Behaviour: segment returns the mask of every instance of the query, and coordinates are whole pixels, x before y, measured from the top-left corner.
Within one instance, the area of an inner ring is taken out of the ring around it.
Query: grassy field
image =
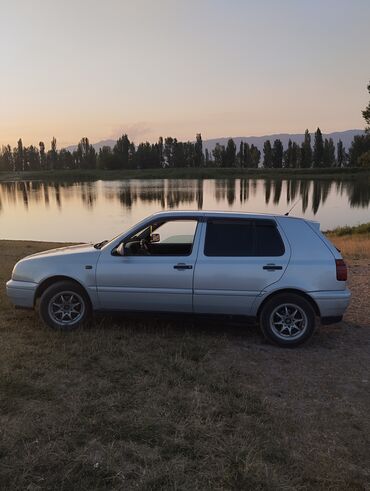
[[[93,327],[68,334],[53,332],[42,325],[34,312],[14,310],[5,296],[4,283],[10,276],[14,263],[24,255],[56,246],[50,243],[0,241],[0,343],[0,488],[5,490],[24,489],[90,490],[94,489],[185,490],[258,490],[263,489],[300,490],[317,489],[328,490],[369,489],[370,475],[370,381],[369,368],[370,346],[370,240],[361,246],[362,256],[352,255],[354,236],[333,237],[350,263],[350,284],[354,298],[343,323],[318,329],[311,342],[299,349],[285,350],[265,344],[257,328],[219,322],[208,324],[179,319],[171,320],[96,317]]]
[[[370,257],[370,222],[351,227],[349,226],[339,227],[331,231],[326,232],[328,238],[334,242],[337,248],[341,250],[342,254],[353,259],[363,258],[365,259]]]
[[[0,171],[0,181],[19,180],[41,180],[46,181],[67,180],[80,181],[97,180],[136,179],[158,179],[167,178],[172,179],[177,178],[181,179],[232,178],[274,178],[278,177],[285,178],[295,178],[310,179],[320,177],[320,179],[351,179],[355,177],[370,177],[370,170],[361,168],[334,168],[312,169],[268,169],[214,168],[170,168],[166,169],[119,170],[105,170],[101,169],[83,170],[79,169],[71,170],[37,171],[11,172]]]
[[[348,226],[338,227],[328,232],[331,236],[335,237],[347,236],[349,235],[356,236],[357,239],[360,236],[369,236],[370,234],[370,222],[366,223],[365,223],[354,226]]]

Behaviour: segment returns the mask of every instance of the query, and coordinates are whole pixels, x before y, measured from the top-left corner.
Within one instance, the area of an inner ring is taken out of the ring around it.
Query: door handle
[[[265,270],[271,271],[278,270],[282,270],[283,268],[283,267],[278,265],[272,264],[266,264],[268,265],[264,265],[263,268]]]
[[[179,270],[192,269],[193,267],[192,265],[188,265],[184,263],[179,263],[175,265],[174,264],[173,268]]]

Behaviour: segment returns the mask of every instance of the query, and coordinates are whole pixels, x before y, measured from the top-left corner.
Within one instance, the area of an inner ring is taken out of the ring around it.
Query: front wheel
[[[62,281],[55,283],[45,290],[41,297],[40,301],[39,312],[41,317],[45,324],[54,329],[66,331],[77,328],[88,321],[91,315],[91,306],[88,297],[83,288],[71,281]]]
[[[260,319],[260,325],[263,333],[267,340],[280,346],[289,347],[297,346],[308,340],[313,334],[315,330],[315,313],[310,303],[304,298],[295,294],[279,294],[267,301],[261,312]]]

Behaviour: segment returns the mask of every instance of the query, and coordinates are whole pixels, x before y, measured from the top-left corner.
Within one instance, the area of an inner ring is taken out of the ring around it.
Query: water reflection
[[[32,219],[44,213],[45,221],[57,212],[61,218],[66,213],[77,217],[83,214],[83,210],[89,213],[98,210],[105,216],[112,215],[117,207],[136,216],[149,214],[160,209],[227,209],[284,213],[295,203],[295,214],[314,217],[319,213],[336,224],[341,224],[341,215],[343,210],[343,223],[357,223],[362,220],[359,209],[367,210],[370,205],[370,179],[341,180],[257,179],[243,179],[195,180],[128,180],[114,181],[46,183],[39,181],[0,182],[0,223],[1,237],[9,236],[11,214],[17,218],[24,214]]]
[[[124,208],[130,208],[143,202],[155,204],[161,208],[173,209],[185,204],[195,204],[197,209],[202,209],[204,200],[204,183],[208,181],[198,180],[156,180],[151,181],[128,180],[111,183],[106,187],[95,182],[71,183],[43,183],[34,181],[4,182],[0,183],[0,208],[5,201],[10,205],[22,202],[26,210],[30,203],[48,207],[52,199],[58,208],[62,208],[64,201],[80,199],[82,205],[92,209],[97,204],[99,194],[103,194],[104,198],[113,201],[118,200]],[[225,202],[230,206],[234,205],[237,201],[241,204],[245,203],[259,192],[258,184],[262,184],[264,192],[264,199],[266,206],[271,202],[275,205],[279,205],[282,199],[288,204],[299,198],[302,200],[302,212],[306,211],[310,202],[314,215],[318,212],[319,208],[324,204],[333,188],[337,197],[346,199],[351,207],[369,207],[370,201],[370,182],[366,180],[334,181],[324,180],[277,180],[221,179],[211,181],[214,185],[213,194],[216,202]]]

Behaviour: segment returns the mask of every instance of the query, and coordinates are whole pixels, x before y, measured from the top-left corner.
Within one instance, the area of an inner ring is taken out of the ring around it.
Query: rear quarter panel
[[[341,256],[332,245],[326,241],[320,232],[315,230],[311,225],[304,220],[287,217],[278,217],[278,221],[284,232],[291,246],[291,256],[289,264],[284,275],[279,282],[278,288],[293,288],[300,289],[307,292],[318,291],[323,291],[344,290],[347,283],[336,280],[336,267],[335,263],[336,255]]]
[[[252,314],[255,315],[263,301],[271,294],[278,291],[289,289],[301,291],[308,294],[313,298],[316,298],[319,292],[324,292],[329,295],[337,292],[345,294],[346,286],[346,282],[337,280],[335,260],[340,253],[335,254],[334,247],[323,239],[322,234],[309,225],[305,220],[288,217],[275,217],[289,242],[291,250],[291,254],[289,263],[283,275],[278,282],[268,286],[256,299],[252,307]]]

